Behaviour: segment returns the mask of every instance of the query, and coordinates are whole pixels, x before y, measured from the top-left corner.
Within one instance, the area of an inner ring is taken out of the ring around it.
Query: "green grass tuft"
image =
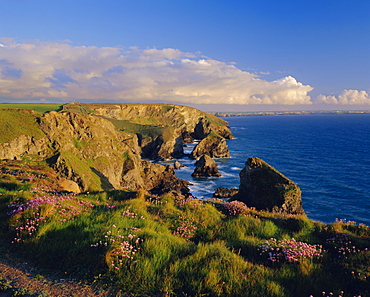
[[[0,104],[0,108],[11,109],[27,109],[35,111],[42,114],[47,112],[54,111],[61,111],[63,108],[63,104],[37,104],[23,104],[19,103],[15,104],[5,103],[4,104]]]
[[[7,109],[0,109],[0,143],[4,143],[9,142],[22,135],[27,135],[33,137],[37,139],[43,137],[44,134],[39,127],[37,123],[37,119],[38,115],[34,113],[27,112],[27,111]],[[21,121],[19,120],[20,116],[23,117]]]

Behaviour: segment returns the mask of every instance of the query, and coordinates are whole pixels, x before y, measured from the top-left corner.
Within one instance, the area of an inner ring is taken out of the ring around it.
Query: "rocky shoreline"
[[[189,157],[197,161],[193,176],[198,177],[220,176],[214,158],[229,158],[230,154],[226,140],[232,139],[233,135],[226,121],[211,115],[189,107],[173,105],[149,104],[89,104],[71,103],[65,105],[60,112],[52,111],[42,115],[31,110],[2,110],[12,115],[18,122],[23,116],[31,117],[36,125],[34,130],[15,135],[11,141],[0,143],[0,159],[44,161],[58,174],[61,187],[68,191],[79,192],[117,190],[128,188],[135,190],[144,190],[156,195],[170,193],[175,196],[190,197],[189,182],[176,177],[174,166],[170,165],[164,166],[151,161],[175,159],[185,156],[184,146],[198,140]],[[241,172],[239,191],[226,194],[225,198],[237,199],[252,207],[277,212],[300,214],[304,213],[299,189],[296,185],[263,161],[256,158],[250,158]],[[215,195],[221,197],[222,191]]]

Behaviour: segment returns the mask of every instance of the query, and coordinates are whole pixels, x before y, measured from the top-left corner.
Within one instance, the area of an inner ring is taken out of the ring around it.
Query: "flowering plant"
[[[231,216],[239,216],[237,215],[246,216],[250,216],[249,212],[251,211],[249,210],[253,210],[256,208],[250,208],[244,203],[240,201],[234,200],[236,201],[227,202],[223,203],[223,206],[227,213]]]
[[[108,252],[106,257],[108,266],[115,270],[120,270],[122,266],[126,263],[131,263],[135,258],[136,253],[140,250],[140,244],[144,240],[140,238],[134,233],[139,231],[141,229],[134,228],[130,228],[124,232],[131,231],[128,235],[121,234],[121,230],[115,225],[111,225],[113,229],[106,232],[104,239],[94,244],[91,244],[91,247],[105,246],[110,248],[110,252]]]
[[[289,239],[278,240],[274,238],[271,238],[263,243],[259,248],[260,251],[260,255],[268,255],[268,260],[274,262],[286,261],[291,262],[297,262],[303,259],[307,258],[311,259],[315,257],[322,257],[322,245],[313,245],[306,243],[297,241],[293,238]]]
[[[15,216],[21,213],[24,215],[14,220],[12,226],[16,232],[13,243],[19,243],[35,235],[40,225],[46,223],[50,218],[51,215],[58,220],[62,224],[73,219],[82,213],[87,212],[95,206],[92,203],[78,198],[73,194],[65,195],[56,191],[52,191],[43,189],[33,189],[33,192],[36,193],[34,199],[23,202],[18,199],[16,199],[8,205],[9,212],[7,214],[10,216]],[[54,211],[49,214],[42,215],[43,211],[48,204]]]
[[[173,234],[189,239],[193,237],[195,233],[198,228],[195,223],[194,218],[189,218],[185,216],[180,216],[174,221],[174,225],[172,225],[173,230]]]

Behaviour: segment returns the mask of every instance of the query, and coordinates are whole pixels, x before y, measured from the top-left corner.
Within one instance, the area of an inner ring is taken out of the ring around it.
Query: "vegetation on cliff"
[[[40,138],[44,136],[44,134],[37,123],[37,118],[39,114],[30,110],[4,109],[0,109],[0,144],[9,142],[20,136],[25,135],[29,135],[35,138]]]
[[[66,275],[92,282],[103,292],[133,296],[322,296],[322,291],[331,292],[336,296],[368,296],[369,292],[370,228],[352,222],[340,221],[328,224],[312,221],[301,215],[279,214],[255,210],[238,201],[224,202],[218,200],[200,201],[192,198],[182,199],[168,195],[154,196],[142,191],[132,191],[128,189],[77,195],[60,191],[57,174],[49,167],[32,162],[12,161],[2,161],[0,177],[1,255],[16,255],[40,267],[58,270]],[[1,289],[11,291],[11,287],[4,285]],[[1,279],[1,284],[9,284],[6,279]]]
[[[5,138],[0,144],[0,159],[9,159],[0,161],[0,258],[28,261],[38,267],[60,272],[69,277],[93,283],[100,290],[98,296],[320,296],[332,294],[339,296],[369,295],[370,227],[341,220],[328,225],[310,220],[302,213],[282,207],[275,212],[267,212],[265,204],[258,210],[240,201],[225,202],[219,199],[201,201],[190,196],[186,181],[177,179],[172,166],[164,166],[141,159],[151,153],[150,158],[171,158],[181,153],[182,138],[198,138],[211,147],[213,138],[223,142],[232,135],[225,121],[190,108],[170,105],[111,104],[88,104],[71,103],[63,106],[61,111],[55,106],[37,110],[0,109],[12,127],[1,122],[0,133]],[[263,161],[255,158],[249,161],[250,168],[240,176],[248,179],[253,170],[262,166],[266,172],[256,171],[260,183],[259,191],[275,201],[278,196],[271,198],[271,190],[266,194],[265,188],[271,188],[286,197],[291,182]],[[0,289],[14,295],[23,293],[13,290],[11,280],[0,275]],[[244,186],[249,184],[241,182],[242,197]]]

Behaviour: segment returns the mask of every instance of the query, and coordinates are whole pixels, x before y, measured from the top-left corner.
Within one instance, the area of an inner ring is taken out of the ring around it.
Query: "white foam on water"
[[[228,173],[224,171],[219,171],[221,175],[221,176],[226,177],[237,177],[239,176],[238,172],[237,174],[233,173]]]
[[[229,169],[234,170],[236,170],[239,171],[243,169],[239,167],[232,167]]]
[[[193,185],[189,187],[193,196],[201,199],[204,198],[211,198],[214,192],[215,188],[217,188],[215,181],[207,179],[202,179],[196,180],[194,179],[190,181]]]

